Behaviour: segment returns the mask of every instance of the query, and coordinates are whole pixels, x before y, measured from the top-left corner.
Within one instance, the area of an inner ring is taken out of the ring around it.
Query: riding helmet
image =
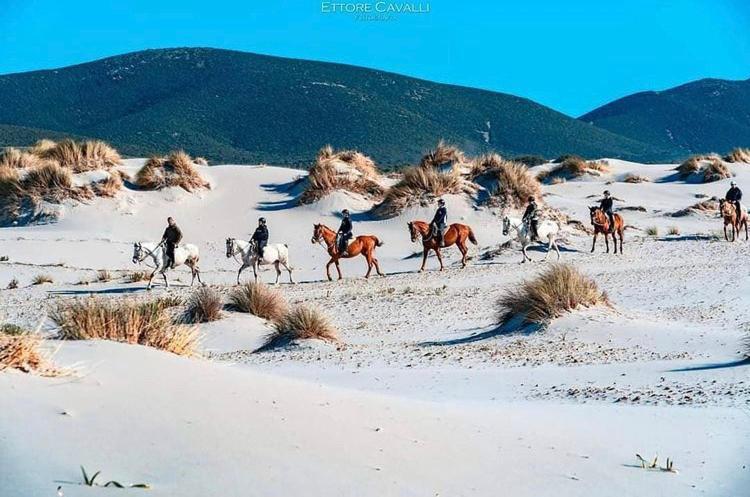
[[[349,210],[347,209],[343,209],[342,212],[343,215],[349,215]]]
[[[604,193],[604,195],[610,195],[610,194],[609,190],[605,190]]]
[[[438,205],[445,205],[445,202],[442,198],[438,200]]]
[[[260,222],[258,223],[266,224],[266,220],[265,217],[260,217],[258,221]]]

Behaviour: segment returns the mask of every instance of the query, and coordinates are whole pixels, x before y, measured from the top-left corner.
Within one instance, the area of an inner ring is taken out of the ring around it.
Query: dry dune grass
[[[51,364],[49,359],[49,355],[40,350],[40,346],[42,339],[39,335],[26,332],[16,333],[11,333],[0,332],[0,372],[9,369],[13,369],[28,373],[35,373],[44,376],[58,376],[63,373]]]
[[[32,285],[37,285],[53,283],[54,281],[52,277],[50,275],[46,274],[37,274],[32,280]]]
[[[673,217],[683,217],[695,213],[707,214],[712,215],[718,212],[718,199],[714,197],[714,198],[703,200],[693,205],[675,212],[670,215]]]
[[[197,354],[198,336],[196,328],[174,322],[168,310],[176,304],[172,299],[161,299],[145,302],[129,300],[119,301],[90,297],[61,303],[52,311],[51,318],[59,327],[58,338],[70,340],[83,340],[100,339],[149,346],[180,355],[192,356]]]
[[[287,312],[287,303],[280,292],[263,284],[251,282],[235,288],[230,292],[229,299],[230,305],[235,309],[242,312],[246,312],[267,320],[277,321],[283,317]]]
[[[187,191],[193,191],[197,189],[210,188],[209,183],[202,178],[189,155],[183,151],[173,151],[167,157],[152,156],[137,173],[135,182],[143,190],[157,190],[168,187],[180,187]]]
[[[42,159],[31,153],[20,150],[12,147],[4,149],[0,155],[0,168],[26,169],[38,166],[42,163]]]
[[[421,158],[419,166],[425,168],[436,168],[448,165],[452,167],[462,164],[469,164],[470,162],[462,151],[458,147],[447,144],[442,138],[433,150],[431,150]]]
[[[279,320],[274,323],[274,331],[267,337],[265,343],[256,352],[288,344],[300,340],[316,339],[331,342],[338,342],[338,332],[328,318],[318,310],[310,307],[299,306],[284,314]]]
[[[315,164],[310,168],[307,180],[307,185],[299,200],[303,204],[308,204],[314,202],[336,190],[343,190],[364,195],[373,198],[382,198],[384,190],[380,182],[381,175],[373,160],[367,156],[357,151],[347,150],[337,152],[328,144],[320,150],[317,156]]]
[[[489,201],[498,202],[502,205],[517,207],[524,206],[529,197],[541,198],[541,185],[534,175],[530,173],[525,165],[517,162],[503,160],[498,154],[488,154],[480,157],[476,160],[472,169],[472,179],[483,184],[492,183],[486,187],[490,193]]]
[[[637,183],[652,182],[651,178],[647,176],[630,173],[625,175],[622,181],[626,183],[639,184]]]
[[[580,157],[573,155],[564,158],[559,164],[548,170],[540,172],[537,176],[538,181],[542,182],[547,181],[553,181],[559,177],[566,180],[581,177],[588,174],[589,175],[600,176],[609,172],[610,169],[607,163],[603,161],[587,161]]]
[[[573,266],[565,264],[556,264],[533,279],[524,281],[521,285],[513,287],[498,299],[498,320],[501,327],[523,328],[530,325],[545,327],[551,320],[580,307],[587,307],[609,303],[607,295],[599,289],[596,283]]]
[[[44,159],[53,160],[63,167],[68,168],[77,173],[87,171],[99,169],[108,169],[119,164],[121,160],[119,153],[107,143],[100,140],[90,140],[82,142],[77,142],[68,138],[52,145],[49,141],[31,148],[37,150],[38,155]]]
[[[388,189],[382,202],[373,208],[373,215],[379,218],[390,218],[397,215],[407,208],[414,205],[428,205],[436,198],[448,194],[456,194],[465,193],[470,190],[468,182],[456,171],[442,172],[434,168],[416,166],[405,169],[400,181]]]
[[[221,294],[215,290],[208,287],[203,287],[193,292],[187,302],[186,316],[188,321],[194,323],[198,323],[215,321],[221,318],[223,305]]]
[[[743,163],[750,164],[750,149],[746,148],[734,148],[724,159],[725,161],[733,163]]]
[[[48,139],[40,139],[33,144],[27,151],[32,154],[41,157],[57,145],[55,141]]]
[[[110,174],[108,178],[93,185],[93,191],[98,196],[110,198],[116,196],[119,191],[123,188],[123,184],[122,175],[118,173],[114,174]]]
[[[675,169],[679,178],[685,180],[691,177],[697,178],[699,182],[705,183],[717,181],[732,177],[731,171],[717,155],[713,154],[711,155],[702,155],[690,157],[682,163]]]

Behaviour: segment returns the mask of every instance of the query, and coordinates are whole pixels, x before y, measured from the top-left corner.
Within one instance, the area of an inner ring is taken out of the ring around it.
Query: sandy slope
[[[312,206],[293,207],[297,171],[269,167],[223,166],[204,169],[214,188],[204,193],[125,191],[116,199],[70,208],[58,224],[0,230],[0,251],[12,260],[0,265],[0,287],[16,276],[25,288],[0,292],[4,320],[35,325],[58,299],[95,295],[144,298],[143,284],[115,282],[74,285],[100,268],[129,270],[132,240],[158,238],[167,215],[176,215],[189,241],[200,246],[205,279],[212,284],[231,284],[237,265],[224,257],[224,237],[247,235],[259,214],[268,217],[273,241],[287,242],[302,285],[281,287],[290,303],[311,303],[325,310],[341,330],[342,346],[314,344],[251,355],[270,328],[261,319],[227,312],[224,320],[202,326],[207,360],[188,360],[140,347],[108,343],[67,343],[59,345],[56,361],[77,371],[71,378],[45,379],[12,373],[0,375],[0,495],[52,495],[59,481],[79,482],[78,465],[103,470],[103,479],[150,483],[157,495],[496,495],[499,489],[511,495],[740,495],[750,484],[750,411],[749,364],[740,362],[740,339],[750,328],[745,242],[731,244],[708,237],[721,226],[717,219],[697,213],[675,219],[668,215],[700,200],[696,195],[723,195],[727,182],[695,186],[671,180],[671,168],[614,161],[612,175],[545,187],[546,202],[587,223],[590,197],[607,188],[627,206],[645,206],[646,212],[622,211],[629,224],[624,255],[589,254],[590,238],[570,229],[562,258],[577,265],[607,290],[616,308],[585,310],[556,321],[544,333],[503,336],[494,332],[494,301],[505,289],[543,269],[539,264],[518,264],[522,256],[513,248],[488,259],[480,257],[504,241],[497,212],[474,208],[461,198],[449,198],[451,219],[471,223],[480,241],[470,268],[459,270],[451,250],[449,271],[417,274],[419,248],[409,242],[405,224],[410,217],[429,217],[431,209],[419,209],[389,221],[371,221],[357,214],[357,233],[374,232],[386,242],[378,256],[389,277],[363,280],[364,260],[346,261],[343,266],[347,280],[333,284],[320,282],[326,258],[321,248],[310,243],[313,222],[338,223],[333,213],[345,206],[367,208],[358,201],[337,193]],[[675,458],[679,474],[646,471],[634,467],[636,454]],[[683,235],[649,238],[638,228],[677,226]],[[628,172],[649,175],[655,182],[635,185],[617,182]],[[55,277],[54,285],[26,287],[32,277],[42,271]],[[89,494],[80,486],[62,482],[65,495]],[[750,177],[750,166],[734,166],[740,184]],[[187,295],[190,290],[179,285],[168,292]]]

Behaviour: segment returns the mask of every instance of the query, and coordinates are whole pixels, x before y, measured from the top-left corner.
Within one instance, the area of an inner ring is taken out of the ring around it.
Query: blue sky
[[[743,0],[628,0],[616,2],[605,0],[548,0],[534,1],[434,0],[421,3],[423,11],[429,2],[429,12],[394,15],[385,20],[360,20],[354,14],[325,12],[322,0],[243,0],[239,1],[147,0],[89,1],[67,0],[0,0],[0,73],[58,67],[145,48],[185,46],[210,46],[292,57],[357,64],[435,80],[506,92],[529,98],[575,116],[615,98],[640,90],[665,88],[703,77],[742,79],[750,78],[750,3]],[[407,3],[393,0],[392,5]]]

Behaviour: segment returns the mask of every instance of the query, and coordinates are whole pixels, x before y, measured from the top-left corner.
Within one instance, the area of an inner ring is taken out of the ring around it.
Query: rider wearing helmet
[[[438,208],[431,223],[432,229],[436,237],[439,246],[443,246],[444,242],[444,234],[447,227],[447,210],[445,206],[445,201],[442,199],[438,199]]]
[[[256,243],[256,248],[258,257],[262,258],[264,250],[268,242],[269,236],[269,232],[267,226],[265,217],[260,217],[258,221],[258,226],[255,231],[251,239]]]
[[[600,207],[604,213],[608,216],[609,224],[609,231],[614,234],[615,228],[614,216],[613,209],[613,200],[609,191],[605,190],[603,193],[604,197],[600,201]]]
[[[181,231],[172,217],[167,218],[168,225],[163,234],[161,243],[165,244],[167,257],[166,266],[173,270],[175,266],[175,248],[177,247],[183,236]]]
[[[523,218],[523,222],[529,226],[532,241],[538,241],[539,238],[538,233],[538,206],[536,200],[534,196],[530,196],[528,199],[528,204],[524,213]]]
[[[739,217],[741,214],[741,208],[740,204],[742,197],[742,192],[737,186],[735,181],[730,181],[730,188],[727,192],[725,196],[726,201],[731,202],[734,206],[736,210],[736,215]]]
[[[340,253],[344,253],[347,249],[349,240],[352,238],[352,230],[353,228],[351,219],[350,214],[348,209],[342,209],[342,219],[337,235],[338,240],[337,246]]]

